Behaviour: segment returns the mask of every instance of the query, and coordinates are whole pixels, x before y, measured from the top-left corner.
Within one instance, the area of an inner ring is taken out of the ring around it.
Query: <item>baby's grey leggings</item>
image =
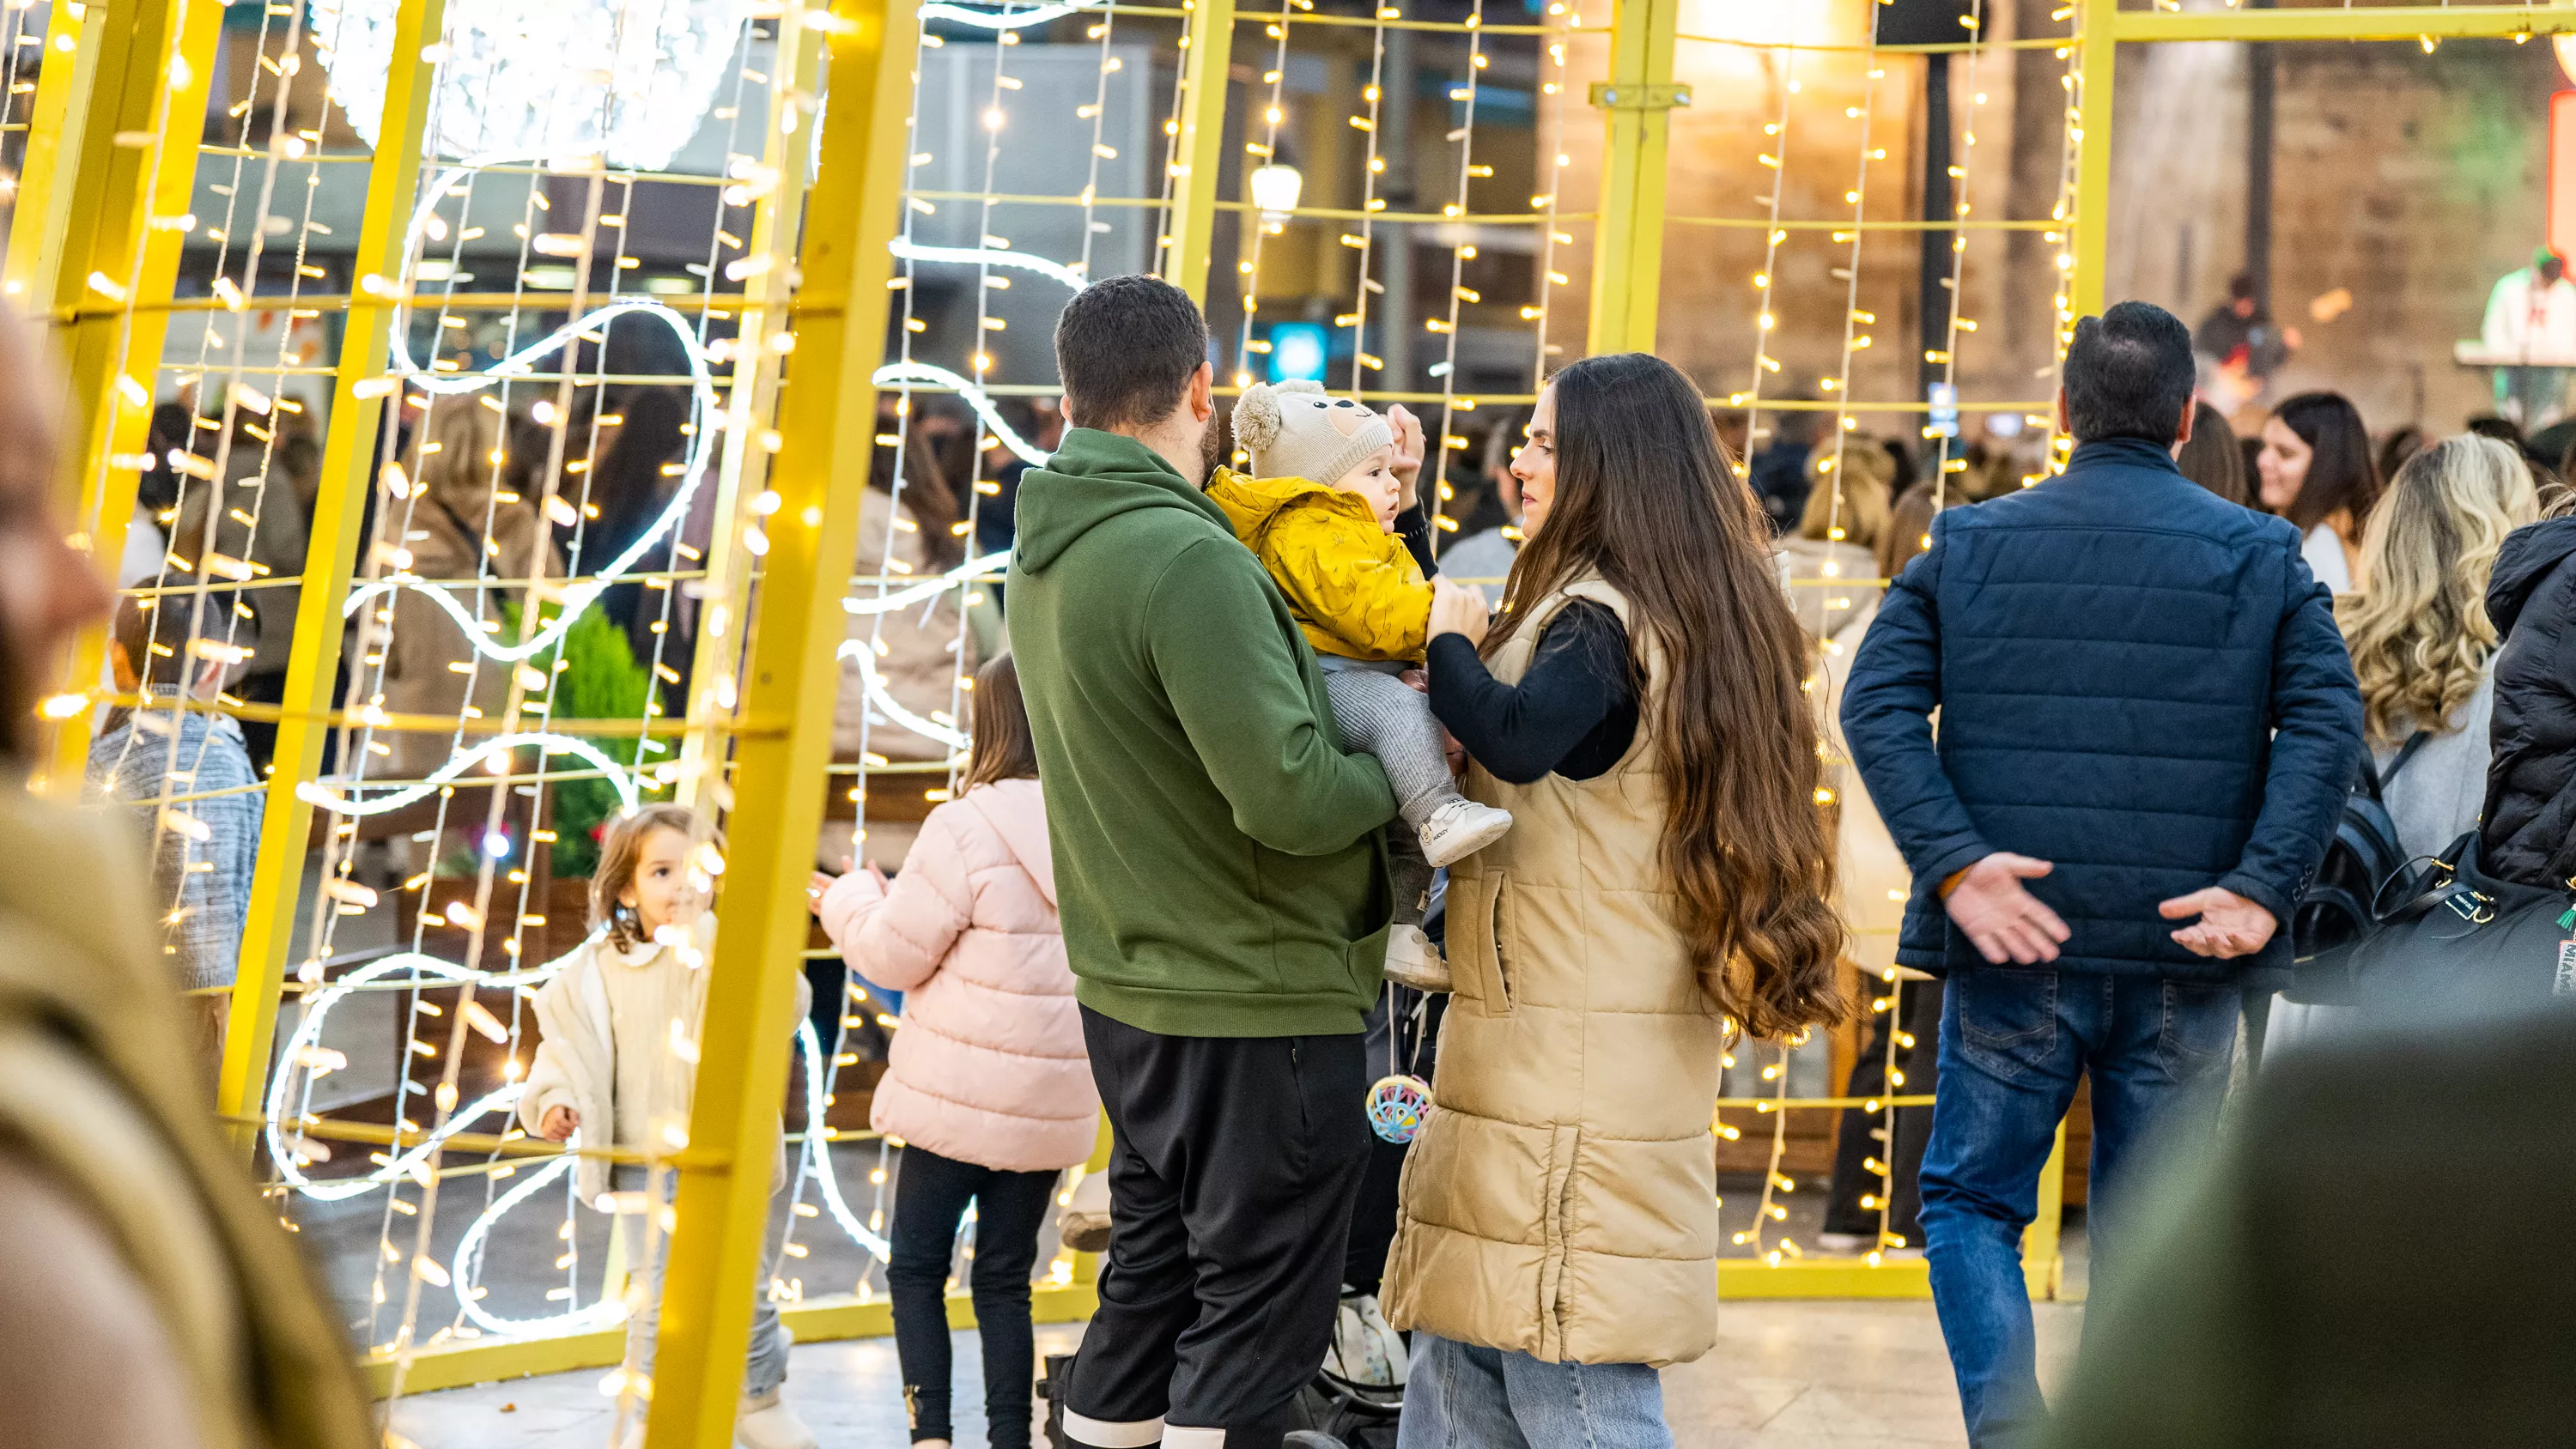
[[[1427,697],[1404,683],[1397,675],[1364,662],[1335,659],[1325,663],[1327,688],[1337,722],[1349,745],[1378,757],[1396,797],[1401,817],[1418,828],[1438,807],[1460,797],[1443,752],[1441,731],[1429,708]]]
[[[1404,826],[1388,831],[1389,872],[1395,898],[1394,924],[1410,926],[1421,922],[1434,874],[1420,847],[1416,828],[1442,805],[1460,797],[1443,752],[1441,731],[1423,694],[1404,684],[1394,671],[1403,666],[1376,664],[1323,657],[1328,691],[1337,722],[1350,746],[1378,757],[1395,794]]]

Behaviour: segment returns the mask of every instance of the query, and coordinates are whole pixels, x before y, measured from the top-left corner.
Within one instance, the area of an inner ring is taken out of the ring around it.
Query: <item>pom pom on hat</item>
[[[1242,393],[1232,413],[1235,438],[1250,452],[1259,455],[1275,446],[1283,425],[1280,396],[1283,392],[1322,391],[1319,384],[1303,380],[1293,380],[1279,384],[1255,383]]]
[[[1376,451],[1394,442],[1393,430],[1382,416],[1352,400],[1331,398],[1320,383],[1310,380],[1289,380],[1277,383],[1257,383],[1245,389],[1231,414],[1236,441],[1249,453],[1253,476],[1264,478],[1301,477],[1330,486]]]

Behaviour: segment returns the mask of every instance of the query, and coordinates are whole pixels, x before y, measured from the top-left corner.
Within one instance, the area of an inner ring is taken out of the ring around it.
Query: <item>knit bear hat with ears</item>
[[[1394,431],[1385,418],[1356,401],[1329,397],[1317,381],[1292,380],[1274,384],[1256,383],[1244,391],[1232,414],[1236,439],[1249,452],[1252,476],[1260,478],[1298,477],[1332,487],[1379,449],[1395,444]]]

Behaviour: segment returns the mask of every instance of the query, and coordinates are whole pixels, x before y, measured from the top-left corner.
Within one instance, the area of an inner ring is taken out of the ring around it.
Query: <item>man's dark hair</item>
[[[1155,276],[1138,274],[1109,278],[1083,289],[1064,309],[1055,328],[1055,347],[1068,418],[1074,426],[1106,430],[1137,429],[1160,423],[1178,407],[1194,373],[1207,361],[1208,331],[1200,309],[1181,289]]]
[[[2078,442],[2130,437],[2170,447],[2197,381],[2190,332],[2176,316],[2150,304],[2132,301],[2116,304],[2100,316],[2081,319],[2061,370],[2072,433]]]

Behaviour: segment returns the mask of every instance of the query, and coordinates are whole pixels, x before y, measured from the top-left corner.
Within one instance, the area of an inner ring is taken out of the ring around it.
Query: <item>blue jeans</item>
[[[2092,1079],[2092,1157],[2088,1209],[2091,1270],[2098,1282],[2116,1248],[2122,1177],[2147,1135],[2213,1129],[2241,1007],[2241,993],[2231,985],[2016,969],[1969,969],[1949,976],[1937,1044],[1940,1073],[1928,1146],[1921,1170],[1921,1221],[1936,1307],[1960,1391],[1970,1442],[1981,1449],[2024,1442],[2044,1426],[2045,1413],[2034,1369],[2033,1323],[2020,1254],[2020,1236],[2036,1215],[2037,1185],[2059,1125],[2087,1069]]]
[[[1659,1373],[1644,1364],[1545,1363],[1527,1354],[1462,1344],[1416,1329],[1412,1335],[1412,1357],[1406,1382],[1397,1449],[1672,1449],[1674,1441],[1664,1418]]]

